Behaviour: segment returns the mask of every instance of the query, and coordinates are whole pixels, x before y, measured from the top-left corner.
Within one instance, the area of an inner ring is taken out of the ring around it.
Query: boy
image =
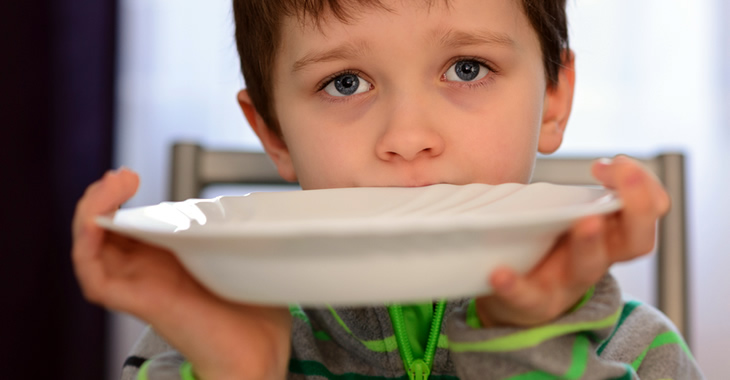
[[[649,174],[626,156],[596,163],[593,174],[608,187],[615,188],[625,203],[621,212],[606,217],[592,216],[579,221],[532,272],[521,276],[504,267],[488,278],[495,293],[472,300],[453,300],[447,303],[363,308],[291,310],[234,303],[215,297],[191,278],[170,253],[98,229],[92,217],[113,210],[134,194],[139,179],[127,170],[110,173],[90,187],[78,205],[74,226],[74,263],[82,288],[89,300],[139,316],[152,326],[137,346],[123,376],[132,379],[140,362],[139,378],[260,379],[305,378],[460,378],[464,379],[651,378],[702,378],[683,342],[664,318],[651,308],[634,303],[623,304],[617,284],[606,273],[611,263],[631,259],[652,250],[655,220],[670,207],[665,191]],[[302,1],[234,0],[238,45],[248,89],[238,94],[246,117],[284,179],[297,180],[304,189],[364,186],[426,186],[436,183],[528,183],[537,152],[551,153],[559,147],[571,109],[574,83],[573,56],[568,48],[564,0],[336,1]]]

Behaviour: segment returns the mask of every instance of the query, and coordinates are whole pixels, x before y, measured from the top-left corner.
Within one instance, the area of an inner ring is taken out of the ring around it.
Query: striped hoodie
[[[604,277],[577,307],[549,324],[528,328],[503,327],[481,328],[471,300],[449,301],[447,305],[429,377],[434,380],[479,379],[538,380],[557,379],[668,379],[681,380],[704,379],[686,344],[669,320],[653,307],[634,301],[625,301],[615,280],[609,275]],[[387,308],[383,307],[302,309],[293,306],[292,350],[287,379],[409,380]],[[133,349],[122,371],[122,380],[192,379],[192,370],[183,357],[148,328]]]

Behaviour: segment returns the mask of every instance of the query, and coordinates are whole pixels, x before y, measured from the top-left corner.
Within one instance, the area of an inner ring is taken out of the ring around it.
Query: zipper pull
[[[410,365],[409,371],[410,379],[415,380],[427,380],[430,374],[429,366],[421,359],[415,359]]]

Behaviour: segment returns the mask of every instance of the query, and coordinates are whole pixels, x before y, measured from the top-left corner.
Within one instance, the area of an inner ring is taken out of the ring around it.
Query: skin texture
[[[547,93],[539,40],[515,1],[465,1],[448,8],[439,1],[430,7],[394,5],[392,12],[365,8],[358,19],[346,25],[330,17],[318,28],[290,18],[284,23],[281,49],[274,70],[274,104],[279,105],[277,115],[284,141],[270,139],[258,120],[256,129],[269,153],[276,155],[280,173],[287,179],[298,179],[304,189],[361,186],[420,186],[442,182],[459,184],[521,182],[529,181],[536,152],[550,153],[559,147],[572,102],[572,61],[567,62],[571,69],[566,71],[564,84]],[[371,90],[347,97],[337,97],[318,90],[329,77],[345,70],[359,72],[359,76],[370,84]],[[469,82],[450,81],[445,75],[457,60],[464,57],[472,57],[485,61],[484,78]]]
[[[508,0],[451,0],[448,5],[390,1],[390,11],[362,8],[358,18],[346,24],[329,17],[317,27],[307,20],[287,19],[283,26],[282,43],[274,67],[274,103],[282,134],[274,133],[256,112],[245,89],[237,95],[241,108],[284,179],[298,180],[304,189],[362,186],[422,186],[437,183],[480,183],[529,182],[536,152],[550,153],[559,148],[571,109],[575,77],[573,54],[566,51],[557,86],[547,87],[538,39],[516,2]],[[290,318],[287,309],[238,304],[222,300],[197,283],[169,252],[103,231],[94,222],[95,216],[112,212],[135,194],[139,180],[133,172],[123,169],[108,174],[90,186],[78,204],[73,225],[73,262],[80,285],[89,300],[109,308],[130,313],[148,322],[191,361],[200,379],[238,378],[263,379],[284,378],[289,354]],[[529,326],[544,324],[567,311],[615,262],[633,259],[653,249],[655,221],[669,209],[669,198],[657,180],[635,161],[623,156],[595,163],[592,174],[607,187],[617,190],[625,208],[613,215],[588,217],[575,224],[537,267],[524,276],[502,267],[488,279],[496,292],[477,299],[477,312],[484,326],[510,325]],[[361,85],[355,94],[341,98],[331,80],[344,72],[357,75]],[[480,65],[480,75],[468,82],[460,82],[453,65],[465,60]]]

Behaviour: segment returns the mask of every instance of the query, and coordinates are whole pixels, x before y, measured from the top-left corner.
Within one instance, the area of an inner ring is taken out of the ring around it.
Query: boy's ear
[[[543,112],[543,116],[538,145],[538,152],[545,154],[552,153],[558,149],[562,142],[565,130],[572,108],[575,80],[575,57],[572,51],[566,50],[563,56],[562,64],[559,72],[558,83],[552,86],[548,86],[546,92]]]
[[[281,177],[287,181],[294,182],[297,180],[290,154],[285,142],[282,136],[267,125],[261,116],[256,110],[246,89],[239,91],[237,98],[240,106],[251,127],[261,142],[265,151],[274,163]]]

